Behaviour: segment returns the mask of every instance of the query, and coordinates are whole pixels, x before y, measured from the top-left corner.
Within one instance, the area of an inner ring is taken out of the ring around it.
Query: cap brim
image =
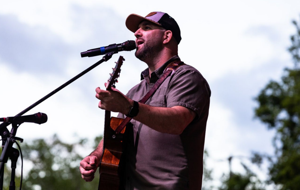
[[[160,24],[151,20],[147,19],[146,18],[136,14],[130,14],[127,18],[125,23],[127,28],[134,33],[135,32],[138,30],[139,26],[140,23],[145,20],[146,21],[148,21],[154,24],[161,26]]]

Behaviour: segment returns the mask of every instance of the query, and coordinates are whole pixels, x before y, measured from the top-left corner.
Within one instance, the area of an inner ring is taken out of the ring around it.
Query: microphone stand
[[[0,163],[1,181],[1,190],[2,190],[3,186],[4,169],[4,165],[8,160],[9,157],[11,160],[11,179],[10,183],[9,190],[15,190],[15,171],[17,160],[19,156],[19,150],[15,148],[12,147],[16,140],[23,142],[23,139],[19,138],[20,137],[15,137],[15,135],[17,128],[21,125],[13,122],[12,121],[12,125],[15,132],[14,134],[10,134],[9,138],[8,136],[2,137],[2,141],[3,141],[2,145],[4,145],[2,153],[0,158],[1,164]]]
[[[3,148],[0,158],[0,190],[4,189],[3,188],[4,169],[4,165],[7,161],[9,156],[11,158],[12,162],[12,173],[11,180],[12,178],[11,184],[9,190],[13,190],[15,189],[14,182],[13,183],[14,179],[15,172],[15,165],[19,155],[19,152],[14,151],[16,150],[16,149],[12,147],[14,142],[17,140],[23,141],[24,140],[18,137],[15,137],[17,129],[17,128],[21,125],[16,123],[12,122],[12,126],[11,132],[10,134],[6,127],[11,124],[11,123],[7,122],[4,122],[0,124],[0,135],[2,138],[2,150]],[[39,100],[16,115],[15,117],[21,116],[44,101],[64,88],[76,80],[96,67],[105,61],[107,61],[111,58],[114,53],[117,53],[117,50],[116,52],[112,52],[108,53],[102,57],[102,59],[95,63],[91,66],[86,69],[57,88]]]

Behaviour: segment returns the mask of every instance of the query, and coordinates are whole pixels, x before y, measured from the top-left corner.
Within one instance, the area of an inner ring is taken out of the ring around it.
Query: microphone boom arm
[[[21,116],[44,101],[64,88],[79,78],[93,69],[105,61],[107,61],[111,58],[114,53],[115,52],[110,52],[102,57],[102,59],[95,63],[91,66],[86,69],[60,86],[42,98],[25,109],[13,117],[17,117]],[[2,134],[5,129],[10,123],[4,122],[1,124],[0,125],[0,134]]]
[[[4,165],[5,162],[11,149],[13,144],[11,140],[17,137],[15,137],[18,126],[13,126],[10,134],[6,127],[11,124],[8,122],[4,122],[0,124],[0,135],[2,138],[2,150],[3,148],[0,158],[0,190],[2,190],[3,189]],[[42,98],[25,109],[16,115],[14,116],[17,117],[21,116],[41,103],[61,90],[76,80],[96,67],[105,61],[108,61],[112,56],[115,52],[109,52],[102,57],[102,59],[92,65],[63,84]]]

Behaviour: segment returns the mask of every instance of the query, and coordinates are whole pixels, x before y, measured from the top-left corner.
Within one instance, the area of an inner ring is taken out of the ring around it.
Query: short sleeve
[[[201,115],[203,108],[208,104],[211,93],[209,86],[207,82],[200,73],[200,72],[192,67],[187,65],[182,65],[184,66],[179,67],[176,71],[171,77],[168,90],[167,97],[166,96],[167,102],[167,107],[182,106],[187,108],[195,112],[199,116]]]

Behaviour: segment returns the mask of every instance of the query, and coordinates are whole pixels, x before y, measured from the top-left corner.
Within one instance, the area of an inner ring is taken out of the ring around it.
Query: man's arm
[[[182,133],[185,128],[190,124],[195,117],[196,113],[192,111],[187,108],[180,106],[175,106],[171,108],[165,107],[155,107],[140,103],[139,104],[139,113],[134,119],[150,127],[151,128],[160,132],[178,135]]]
[[[166,107],[155,107],[140,103],[139,104],[139,113],[134,119],[150,127],[151,128],[160,132],[172,134],[181,134],[188,125],[194,119],[196,114],[192,111],[187,108],[180,106],[175,106],[170,108]],[[96,96],[100,101],[98,107],[110,111],[119,112],[123,114],[128,114],[132,106],[134,101],[130,99],[117,90],[113,88],[109,91],[103,90],[98,87],[96,90]]]

